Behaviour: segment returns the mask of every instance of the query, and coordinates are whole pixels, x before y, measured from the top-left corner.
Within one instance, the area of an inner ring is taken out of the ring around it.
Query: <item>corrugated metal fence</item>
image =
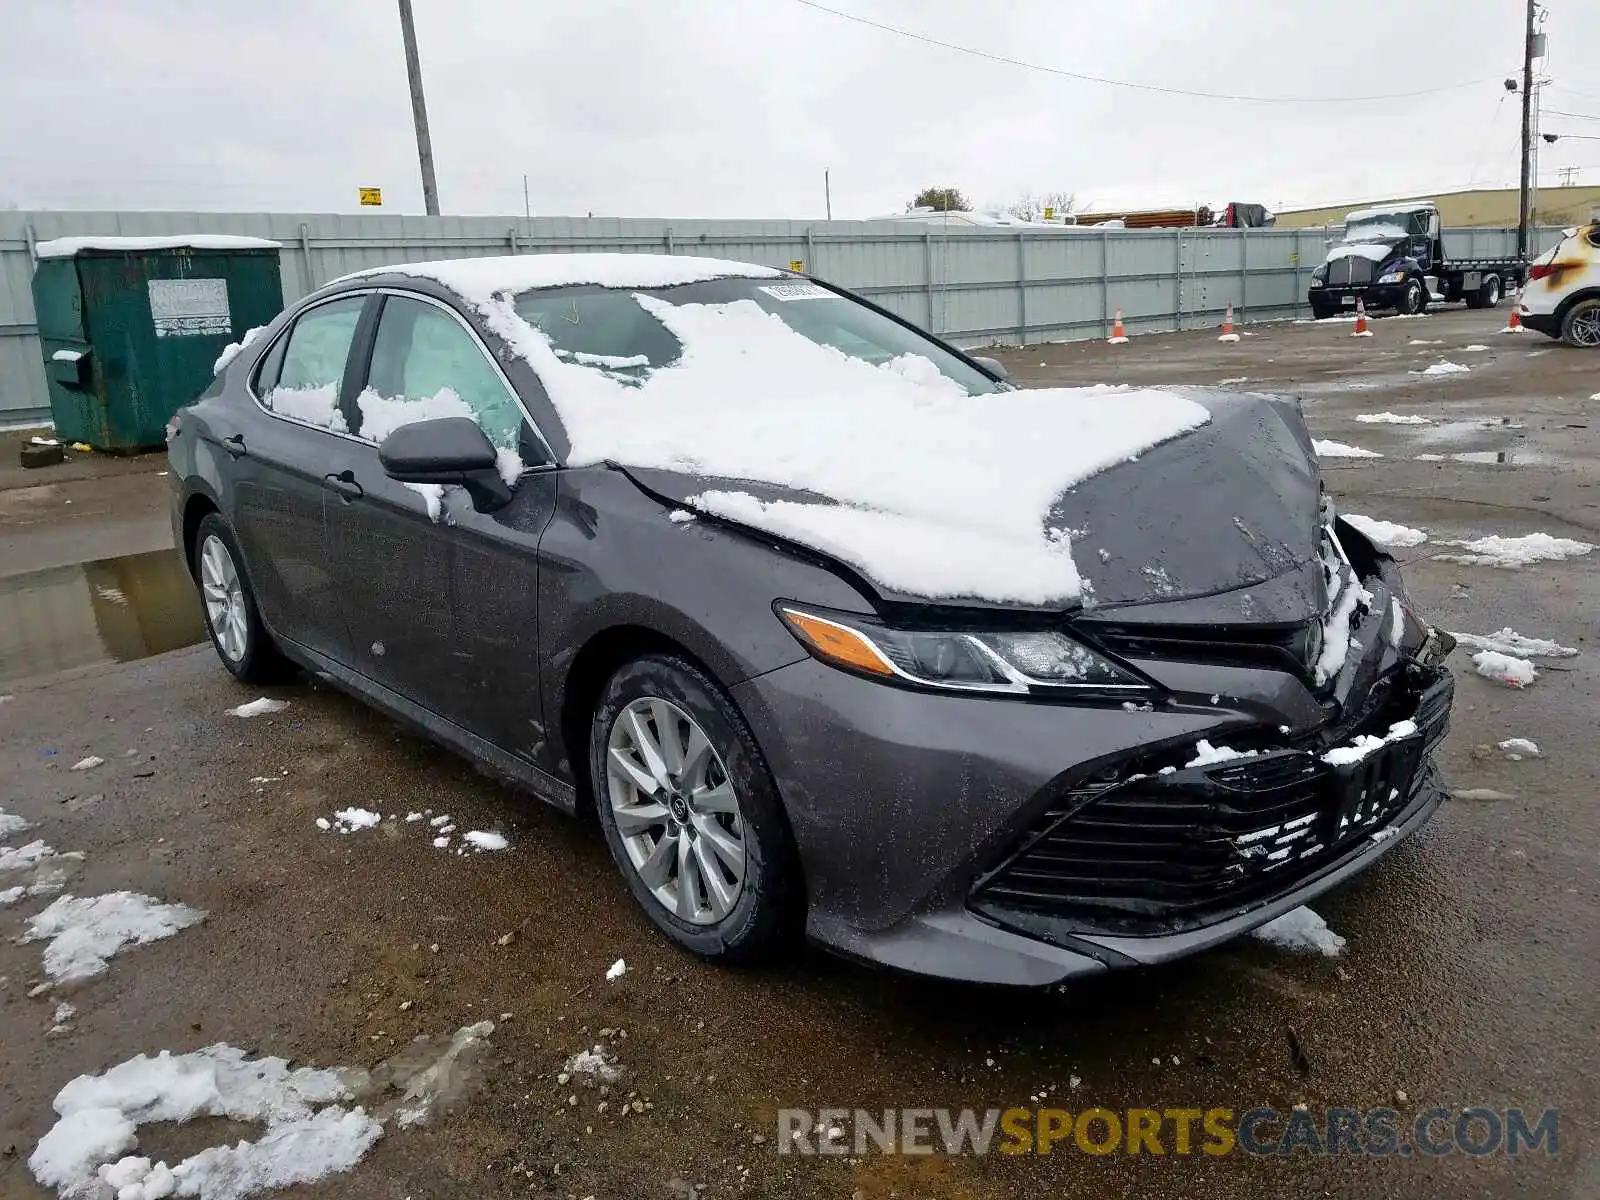
[[[1328,230],[1053,230],[846,222],[668,220],[604,218],[417,217],[375,214],[259,214],[0,211],[0,425],[36,419],[49,409],[31,295],[34,244],[49,238],[83,235],[247,234],[279,240],[285,299],[292,300],[340,275],[389,262],[508,253],[607,251],[698,254],[801,269],[857,291],[890,310],[963,346],[1030,343],[1101,336],[1119,308],[1130,332],[1215,325],[1230,302],[1242,323],[1301,315],[1309,272],[1323,259]],[[1515,241],[1512,231],[1480,229],[1456,233],[1478,254],[1502,254]]]

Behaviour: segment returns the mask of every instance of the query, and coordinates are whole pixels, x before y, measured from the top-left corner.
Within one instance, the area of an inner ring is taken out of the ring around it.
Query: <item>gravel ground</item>
[[[1036,995],[956,987],[867,971],[806,949],[764,970],[712,969],[671,950],[633,909],[596,832],[503,789],[337,693],[307,682],[273,691],[289,708],[246,720],[226,710],[258,695],[233,685],[205,646],[142,657],[184,639],[183,597],[159,565],[70,564],[164,545],[163,485],[149,470],[0,483],[0,676],[0,807],[35,823],[25,835],[86,856],[63,864],[77,896],[126,888],[207,910],[203,924],[113,957],[108,971],[64,996],[80,1010],[63,1032],[49,1033],[61,994],[40,993],[40,946],[11,941],[47,900],[26,897],[0,914],[0,1195],[40,1197],[25,1160],[52,1120],[51,1099],[66,1080],[162,1048],[185,1052],[218,1041],[319,1066],[376,1064],[419,1034],[443,1035],[487,1017],[497,1025],[459,1108],[426,1128],[392,1128],[354,1172],[281,1194],[312,1197],[1007,1197],[1029,1195],[1591,1197],[1600,1193],[1594,1136],[1600,996],[1600,823],[1595,820],[1597,556],[1509,571],[1439,561],[1443,539],[1540,531],[1600,543],[1594,415],[1600,360],[1533,336],[1496,336],[1504,314],[1452,312],[1412,321],[1375,321],[1373,339],[1351,339],[1338,324],[1253,326],[1236,346],[1199,333],[1004,351],[1021,383],[1191,381],[1301,395],[1316,435],[1380,452],[1382,459],[1326,461],[1327,483],[1344,509],[1429,530],[1429,542],[1400,552],[1414,596],[1443,628],[1483,633],[1506,626],[1583,650],[1515,693],[1459,669],[1458,711],[1440,764],[1460,797],[1378,867],[1315,905],[1349,946],[1340,960],[1292,954],[1249,939],[1169,967]],[[1063,1108],[1443,1107],[1560,1108],[1557,1156],[1352,1159],[1085,1155],[1065,1143],[1048,1156],[803,1158],[776,1154],[778,1108],[1025,1106],[1044,1091]],[[141,1153],[168,1158],[250,1134],[248,1127],[209,1118],[141,1130]],[[510,837],[510,852],[462,856],[432,848],[424,810]],[[624,1072],[607,1090],[560,1075],[569,1055],[604,1044]],[[402,818],[347,835],[314,824],[353,804]],[[1543,756],[1511,762],[1492,745],[1515,735],[1537,740]],[[1358,413],[1427,415],[1430,425],[1366,424]],[[1440,358],[1471,366],[1467,374],[1412,375]]]

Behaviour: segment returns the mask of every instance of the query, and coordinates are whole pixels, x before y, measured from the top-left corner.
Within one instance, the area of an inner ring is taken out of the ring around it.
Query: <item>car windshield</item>
[[[1347,221],[1343,240],[1348,243],[1378,242],[1421,235],[1420,220],[1416,213],[1404,212],[1387,213],[1368,213]]]
[[[726,278],[665,288],[625,289],[586,285],[531,290],[515,297],[516,313],[546,337],[558,358],[591,368],[621,382],[640,383],[653,371],[679,361],[683,348],[678,338],[635,298],[641,294],[675,305],[721,305],[742,301],[752,302],[807,340],[872,364],[907,371],[935,372],[973,395],[997,392],[1006,387],[927,337],[862,304],[809,281],[790,278]]]

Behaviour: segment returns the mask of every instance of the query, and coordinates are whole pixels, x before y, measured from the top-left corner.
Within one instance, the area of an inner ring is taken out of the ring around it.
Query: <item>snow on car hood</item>
[[[1170,623],[1291,623],[1313,618],[1327,606],[1318,563],[1320,498],[1315,454],[1293,401],[1210,388],[1188,388],[1175,394],[1209,410],[1210,421],[1130,459],[1083,478],[1056,494],[1039,526],[1046,540],[1071,554],[1079,580],[1078,602],[1102,611],[1122,608],[1120,619],[1137,619],[1130,605]],[[638,484],[660,498],[778,534],[854,565],[846,541],[857,510],[793,488],[666,469],[628,469]],[[983,575],[996,569],[1009,549],[989,542],[968,547],[969,526],[953,524],[928,530],[943,533],[936,553],[928,557],[924,541],[909,541],[897,549],[906,559],[895,572],[865,571],[881,601],[912,604],[942,595],[924,586],[897,585],[894,580],[969,569],[976,579],[971,595],[984,598]],[[1115,409],[1132,393],[1113,389],[1078,389],[1023,393]],[[816,528],[830,519],[842,530],[826,545]],[[812,514],[805,526],[785,527],[795,512]]]
[[[684,350],[677,361],[632,384],[560,358],[502,296],[478,306],[494,329],[535,367],[567,429],[574,466],[605,461],[711,479],[749,481],[810,494],[808,498],[769,499],[738,485],[709,486],[684,498],[690,507],[798,542],[843,561],[886,590],[932,599],[968,598],[1006,604],[1059,605],[1078,599],[1083,588],[1068,529],[1047,524],[1052,507],[1065,489],[1208,422],[1208,409],[1175,392],[1111,388],[1016,390],[973,396],[914,354],[877,366],[810,341],[751,301],[681,305],[639,294],[636,300],[676,335]]]
[[[1384,243],[1352,243],[1336,245],[1328,251],[1327,261],[1348,257],[1362,257],[1378,263],[1383,261],[1392,253],[1392,245]]]

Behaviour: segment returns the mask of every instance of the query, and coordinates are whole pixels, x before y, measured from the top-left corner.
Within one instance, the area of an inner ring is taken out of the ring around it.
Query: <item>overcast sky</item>
[[[526,172],[533,214],[820,218],[824,168],[832,168],[834,215],[860,217],[900,210],[923,184],[955,184],[980,206],[1030,192],[1067,190],[1092,207],[1255,201],[1277,208],[1516,182],[1518,101],[1499,81],[1520,69],[1522,4],[1514,0],[1353,0],[1243,4],[1236,0],[826,0],[833,8],[953,43],[1062,70],[1189,90],[1274,98],[1388,94],[1472,82],[1472,86],[1409,99],[1335,104],[1247,103],[1129,90],[991,62],[844,20],[790,0],[414,0],[443,212],[521,213]],[[386,212],[423,211],[396,0],[210,0],[8,0],[0,14],[0,199],[29,207],[355,211],[358,185],[382,186]],[[1592,118],[1545,117],[1545,128],[1591,136],[1548,147],[1541,162],[1546,185],[1563,165],[1586,167],[1578,181],[1600,184],[1600,25],[1591,0],[1549,0],[1546,108]]]

